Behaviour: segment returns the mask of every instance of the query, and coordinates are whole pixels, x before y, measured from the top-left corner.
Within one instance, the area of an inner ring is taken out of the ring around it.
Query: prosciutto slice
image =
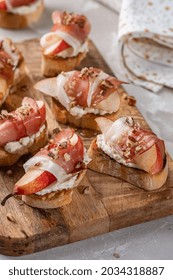
[[[80,71],[73,71],[71,76],[69,78],[64,87],[65,90],[67,95],[76,102],[76,104],[82,107],[92,107],[97,106],[97,104],[106,99],[112,94],[114,93],[118,95],[117,91],[119,86],[123,83],[116,78],[112,77],[105,73],[101,70],[96,68],[91,67],[89,68],[84,68]]]
[[[11,9],[16,8],[22,6],[27,6],[31,4],[32,4],[38,0],[3,0],[5,1],[1,1],[1,6],[10,11]]]
[[[57,165],[64,169],[67,174],[75,172],[80,170],[80,163],[82,163],[84,158],[84,146],[81,138],[71,129],[66,129],[57,134],[51,144],[50,144],[35,155],[47,158],[52,161]],[[79,166],[76,165],[79,164]]]
[[[54,25],[52,29],[53,32],[58,31],[64,32],[74,37],[81,42],[84,42],[88,35],[90,31],[91,27],[89,22],[85,16],[83,15],[78,15],[73,13],[69,13],[65,12],[56,11],[52,13],[52,18]]]
[[[42,101],[38,102],[30,98],[26,97],[25,97],[22,102],[22,106],[17,109],[16,111],[9,113],[1,114],[0,117],[0,146],[4,145],[10,142],[17,141],[21,138],[23,137],[30,136],[38,132],[40,128],[45,121],[45,113],[46,115],[45,107],[44,103]]]
[[[109,146],[114,152],[119,154],[123,160],[127,163],[134,163],[138,167],[152,174],[153,175],[161,171],[164,165],[165,152],[165,148],[164,141],[158,138],[152,131],[140,128],[139,124],[135,122],[132,117],[123,117],[113,122],[104,118],[97,118],[96,120],[103,134],[105,144]]]

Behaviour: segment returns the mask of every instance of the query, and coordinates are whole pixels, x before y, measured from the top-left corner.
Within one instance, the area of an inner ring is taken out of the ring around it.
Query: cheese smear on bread
[[[32,4],[28,5],[24,5],[19,7],[16,7],[14,8],[9,5],[8,8],[8,12],[15,14],[23,15],[35,12],[38,8],[40,5],[42,1],[40,0],[38,0]]]
[[[42,125],[42,126],[36,134],[34,134],[31,136],[24,137],[19,140],[20,141],[15,141],[7,143],[4,148],[5,151],[12,154],[23,154],[23,152],[27,149],[32,146],[36,138],[38,138],[43,131],[44,131],[45,127],[45,125]]]
[[[97,136],[97,145],[102,151],[103,149],[103,152],[119,163],[129,167],[139,168],[133,163],[126,162],[126,160],[122,157],[121,156],[117,151],[108,144],[105,142],[103,134]]]

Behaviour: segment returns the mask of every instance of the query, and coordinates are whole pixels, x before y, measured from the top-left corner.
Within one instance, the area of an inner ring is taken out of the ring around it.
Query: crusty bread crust
[[[1,106],[7,97],[9,93],[9,86],[7,82],[7,80],[2,77],[0,77],[0,106]]]
[[[84,53],[79,53],[76,57],[64,58],[59,57],[55,58],[50,57],[43,54],[42,53],[41,71],[44,76],[49,77],[57,76],[60,72],[64,71],[65,72],[73,70],[75,68],[80,65],[81,61],[86,57],[86,52],[82,52]]]
[[[25,62],[23,57],[20,53],[20,57],[19,64],[15,70],[14,73],[14,79],[12,84],[9,84],[7,80],[2,76],[0,76],[0,106],[2,105],[8,96],[9,93],[12,93],[17,90],[16,89],[17,84],[21,82],[21,80],[25,77],[26,73]]]
[[[86,172],[86,170],[84,170],[79,173],[77,178],[72,189],[62,190],[63,191],[54,192],[42,196],[34,194],[35,195],[22,195],[22,200],[27,204],[32,207],[36,208],[49,209],[53,209],[61,207],[71,203],[72,199],[73,192],[73,188],[78,186],[78,185],[83,178]]]
[[[38,21],[44,9],[44,5],[42,0],[40,4],[40,5],[36,10],[35,12],[29,13],[24,15],[16,14],[0,10],[0,26],[1,28],[10,29],[20,29],[24,28],[28,26],[32,23]]]
[[[35,208],[48,209],[53,209],[64,206],[71,203],[72,200],[73,190],[64,190],[62,191],[57,193],[52,197],[48,198],[44,200],[44,199],[37,195],[22,195],[22,200],[28,205]]]
[[[7,80],[2,77],[0,77],[0,107],[3,104],[8,96],[9,93],[12,93],[17,90],[16,89],[17,84],[25,77],[26,73],[25,64],[25,62],[22,56],[20,62],[20,63],[18,67],[15,70],[14,75],[14,79],[13,84],[8,84]]]
[[[10,166],[17,162],[20,157],[25,154],[32,153],[30,154],[34,154],[38,151],[46,144],[47,138],[47,124],[46,127],[42,132],[39,137],[36,138],[32,146],[27,149],[21,154],[12,154],[5,151],[3,147],[0,147],[0,166]]]
[[[20,61],[20,63],[18,67],[16,69],[14,73],[14,81],[12,86],[15,86],[17,84],[25,77],[26,73],[26,68],[24,58],[22,57]]]
[[[121,164],[120,164],[113,159],[112,159],[107,155],[100,149],[98,147],[96,143],[96,140],[93,140],[88,151],[88,155],[93,160],[89,163],[88,168],[92,170],[112,176],[128,182],[136,186],[144,189],[149,191],[157,189],[161,187],[166,181],[168,173],[168,162],[167,158],[164,167],[161,172],[157,173],[159,174],[152,175],[142,170],[137,169],[135,168],[127,167]]]
[[[62,123],[64,124],[68,124],[81,128],[94,130],[100,132],[100,129],[95,120],[97,117],[98,119],[98,115],[92,114],[93,113],[89,113],[80,117],[77,117],[70,114],[63,105],[53,98],[51,104],[51,109],[57,121]],[[114,113],[110,114],[106,114],[103,116],[113,121],[117,119],[116,114],[117,113]]]

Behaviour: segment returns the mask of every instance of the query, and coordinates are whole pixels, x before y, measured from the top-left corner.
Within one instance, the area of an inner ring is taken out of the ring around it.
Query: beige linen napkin
[[[155,92],[159,91],[163,86],[167,86],[173,88],[173,0],[124,0],[122,6],[120,14],[119,24],[118,45],[120,62],[123,69],[128,80],[136,84],[147,88]]]

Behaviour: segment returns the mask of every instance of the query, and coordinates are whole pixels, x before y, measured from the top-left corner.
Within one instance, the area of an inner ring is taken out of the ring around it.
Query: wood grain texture
[[[15,256],[32,253],[38,251],[66,244],[91,237],[117,229],[159,218],[168,215],[173,214],[173,164],[170,159],[169,176],[167,182],[160,190],[150,192],[140,189],[118,179],[88,170],[87,174],[78,187],[74,190],[73,199],[71,204],[55,210],[46,210],[34,209],[21,202],[20,198],[12,198],[7,203],[5,207],[0,206],[0,253]],[[5,106],[11,110],[20,104],[23,97],[28,96],[46,100],[48,126],[50,136],[55,128],[61,128],[55,120],[49,107],[49,98],[45,98],[41,93],[37,92],[33,89],[33,84],[42,78],[40,72],[40,63],[41,55],[38,40],[30,40],[18,44],[24,55],[27,67],[27,75],[16,88],[16,92],[7,99]],[[7,168],[0,168],[0,201],[12,190],[15,183],[23,174],[22,164],[28,157],[23,157],[18,163],[11,168],[12,176],[7,175]],[[105,62],[94,45],[90,41],[90,51],[86,58],[82,63],[81,67],[88,66],[92,66],[102,68],[106,73],[113,74]],[[128,105],[129,101],[127,94],[121,88],[121,108],[117,114],[117,117],[127,115],[131,115],[145,127],[149,127],[138,111],[136,107]],[[89,147],[90,143],[93,138],[90,134],[82,130],[77,131],[84,136],[85,146]]]

